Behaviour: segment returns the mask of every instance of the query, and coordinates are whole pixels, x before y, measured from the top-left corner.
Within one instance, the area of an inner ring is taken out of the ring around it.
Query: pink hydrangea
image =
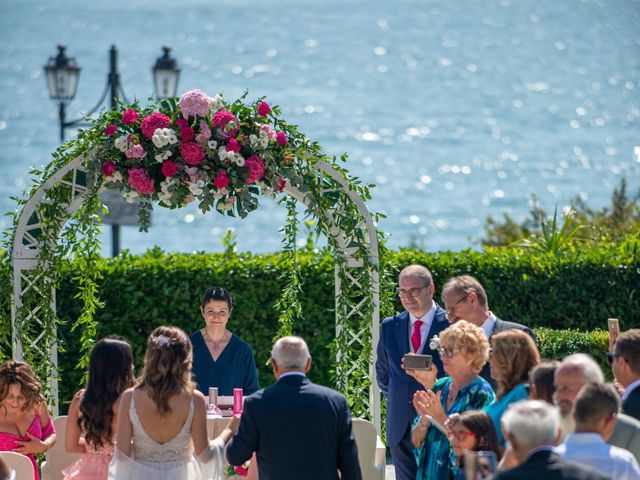
[[[206,120],[201,120],[200,123],[200,132],[196,137],[196,141],[200,143],[204,143],[208,141],[211,137],[211,131]]]
[[[102,167],[103,174],[108,177],[112,176],[115,173],[117,169],[116,164],[110,161],[107,161],[102,163],[101,167]]]
[[[171,177],[175,175],[177,173],[178,169],[178,165],[172,161],[171,160],[167,160],[163,162],[161,170],[163,175],[166,177]]]
[[[271,112],[271,108],[267,102],[263,101],[258,105],[257,111],[259,115],[265,117]]]
[[[222,189],[227,187],[229,185],[230,181],[230,180],[226,171],[227,170],[220,170],[217,174],[216,178],[215,178],[213,183],[218,189]]]
[[[238,122],[235,116],[229,111],[225,109],[221,109],[213,115],[212,119],[212,123],[214,127],[220,129],[227,138],[235,137],[238,132]]]
[[[236,139],[232,138],[233,139],[230,139],[226,147],[226,150],[231,152],[238,153],[240,150],[240,145]]]
[[[169,117],[159,112],[155,112],[150,115],[144,118],[141,123],[141,130],[144,136],[151,140],[156,129],[161,128],[167,128],[170,126],[171,122]]]
[[[125,155],[129,158],[143,158],[147,155],[143,147],[139,144],[135,144],[129,148],[125,151]]]
[[[203,161],[205,157],[205,153],[203,149],[200,145],[195,142],[183,142],[180,146],[180,152],[183,159],[186,164],[194,166],[199,165]]]
[[[128,171],[128,182],[130,186],[140,193],[145,194],[150,194],[154,192],[154,182],[143,168],[130,168]]]
[[[249,175],[246,182],[247,184],[251,184],[263,177],[265,171],[265,167],[264,163],[261,158],[256,155],[253,155],[245,160],[245,167],[247,167],[249,171]]]
[[[266,133],[267,137],[270,141],[275,140],[276,140],[276,131],[269,125],[265,124],[260,127],[260,131]]]
[[[288,139],[285,133],[283,132],[277,132],[276,136],[276,140],[279,145],[286,145],[288,141]]]
[[[112,136],[116,133],[117,129],[117,127],[115,124],[111,124],[106,127],[105,126],[104,132],[103,132],[105,136]]]
[[[133,109],[127,109],[126,111],[122,113],[122,120],[123,124],[128,125],[132,125],[136,123],[137,122],[139,118],[139,114]]]
[[[208,95],[197,89],[186,92],[181,96],[178,104],[182,114],[185,118],[189,118],[190,116],[197,117],[204,117],[208,115],[209,111],[210,100]]]

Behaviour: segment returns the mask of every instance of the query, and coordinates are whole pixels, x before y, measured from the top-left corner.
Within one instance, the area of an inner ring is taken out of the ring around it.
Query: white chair
[[[25,455],[14,452],[4,451],[0,452],[0,456],[5,460],[9,467],[9,469],[14,471],[14,478],[21,480],[34,480],[35,478],[33,465],[30,459]]]
[[[352,427],[358,450],[358,457],[360,466],[362,473],[363,480],[384,480],[385,474],[385,447],[378,436],[374,424],[368,420],[359,418],[352,418]]]
[[[62,480],[64,476],[61,471],[78,460],[83,455],[76,453],[68,453],[65,448],[65,437],[67,420],[68,416],[58,416],[53,419],[54,426],[56,431],[57,439],[55,444],[46,451],[46,461],[41,465],[42,480]],[[21,478],[18,474],[17,478]]]

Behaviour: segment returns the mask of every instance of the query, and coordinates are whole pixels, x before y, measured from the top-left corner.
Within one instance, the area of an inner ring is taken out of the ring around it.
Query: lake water
[[[262,96],[282,107],[283,116],[332,154],[349,153],[348,170],[363,180],[377,185],[369,209],[387,214],[380,227],[388,233],[392,248],[414,243],[430,250],[477,247],[485,217],[507,212],[519,220],[527,215],[532,192],[549,212],[578,194],[596,209],[608,204],[614,186],[625,176],[633,192],[640,187],[640,163],[633,157],[633,145],[640,145],[640,2],[627,0],[476,0],[398,0],[391,2],[364,0],[280,0],[276,2],[246,0],[70,1],[1,0],[0,13],[0,213],[15,208],[8,196],[18,194],[30,183],[29,168],[47,163],[59,140],[56,106],[48,98],[42,66],[63,42],[82,68],[78,94],[69,108],[72,118],[94,106],[105,84],[110,44],[118,46],[120,75],[127,97],[146,99],[152,92],[151,67],[165,43],[171,45],[182,70],[178,93],[195,88],[233,100],[248,89],[250,99]],[[171,211],[155,206],[152,229],[144,235],[134,227],[123,227],[122,246],[138,253],[156,244],[168,251],[217,251],[226,228],[236,229],[239,249],[259,252],[278,251],[285,208],[268,203],[244,220],[229,219],[218,214],[202,215],[193,208]],[[111,252],[106,231],[104,254]],[[2,216],[1,225],[7,227],[10,219]]]

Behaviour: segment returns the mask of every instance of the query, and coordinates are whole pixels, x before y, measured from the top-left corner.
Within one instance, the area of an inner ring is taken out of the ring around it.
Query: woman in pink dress
[[[122,393],[134,384],[133,357],[131,348],[127,342],[114,338],[106,338],[97,342],[92,351],[89,366],[89,374],[86,388],[76,393],[70,406],[65,437],[65,449],[71,453],[82,453],[83,457],[63,471],[65,480],[106,480],[110,461],[113,455],[117,414]]]
[[[35,453],[43,453],[55,443],[56,439],[55,430],[42,391],[42,387],[30,366],[23,361],[6,361],[0,367],[0,451],[12,451],[24,454],[32,461],[36,480],[39,479],[38,466],[35,457]]]

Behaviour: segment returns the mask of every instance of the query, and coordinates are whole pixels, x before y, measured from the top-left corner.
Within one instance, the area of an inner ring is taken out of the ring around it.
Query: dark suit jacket
[[[612,445],[629,450],[636,458],[640,463],[640,421],[637,420],[623,413],[619,413],[617,419],[613,434],[607,442]]]
[[[504,321],[496,317],[496,322],[491,336],[498,333],[512,329],[516,329],[526,332],[536,343],[536,338],[534,332],[530,328],[518,323],[512,322]],[[484,366],[479,375],[489,382],[494,389],[497,387],[496,382],[491,378],[490,371],[490,367],[488,361]]]
[[[629,395],[625,400],[622,405],[622,409],[623,413],[640,420],[640,387],[636,387],[631,391]]]
[[[343,480],[362,480],[352,426],[351,417],[346,398],[339,393],[326,387],[316,385],[300,374],[280,378],[276,383],[247,397],[245,401],[238,432],[227,446],[227,458],[230,464],[239,465],[250,459],[252,452],[257,454],[259,480],[297,480],[301,478],[312,480],[338,480],[338,470]]]
[[[376,372],[377,382],[383,394],[387,399],[386,422],[387,442],[388,446],[395,446],[400,442],[409,424],[416,417],[416,412],[412,404],[413,393],[424,388],[415,379],[407,374],[401,367],[401,358],[410,351],[409,342],[409,313],[405,311],[383,321],[377,349]],[[442,364],[438,353],[430,349],[429,342],[433,336],[438,334],[449,326],[444,309],[436,305],[435,315],[421,353],[432,355],[433,363],[438,370],[438,376],[444,376]]]
[[[494,480],[602,480],[611,478],[590,468],[565,460],[555,453],[549,450],[537,451],[532,455],[522,464],[512,469],[500,472],[494,477]]]

